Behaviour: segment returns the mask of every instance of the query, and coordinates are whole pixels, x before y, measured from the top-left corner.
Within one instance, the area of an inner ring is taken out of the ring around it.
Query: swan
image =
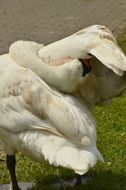
[[[97,25],[86,28],[60,41],[44,47],[32,42],[16,42],[10,47],[9,54],[0,56],[0,73],[1,115],[2,120],[0,126],[0,139],[3,143],[7,154],[7,165],[11,175],[13,190],[19,189],[14,171],[15,165],[15,159],[14,155],[19,151],[30,156],[34,159],[41,162],[46,159],[50,164],[59,165],[72,169],[79,175],[85,174],[89,168],[94,166],[98,160],[104,161],[96,146],[96,125],[92,115],[91,110],[96,104],[105,104],[113,98],[123,94],[126,90],[126,57],[120,48],[119,48],[115,39],[106,27]],[[73,82],[71,78],[74,78],[74,74],[66,75],[67,69],[72,74],[72,69],[76,67],[75,71],[77,79]],[[88,72],[82,78],[82,74],[84,68],[88,68]],[[76,83],[70,91],[71,82]],[[77,178],[77,184],[81,182],[81,178]],[[34,50],[33,45],[40,47]],[[68,81],[64,82],[64,74]],[[58,72],[62,73],[57,79]],[[33,55],[38,58],[32,60]],[[30,55],[30,47],[33,51]],[[56,84],[52,81],[56,79]],[[78,73],[78,66],[79,65],[80,69]],[[65,73],[63,68],[66,67]],[[51,72],[54,74],[51,77]],[[72,92],[72,95],[67,94]],[[83,63],[83,68],[81,63]]]
[[[12,190],[20,190],[18,185],[15,173],[15,163],[16,165],[15,156],[16,152],[21,152],[39,162],[46,161],[56,166],[60,166],[69,168],[75,171],[76,174],[81,175],[85,174],[88,170],[96,164],[98,160],[103,161],[103,159],[96,145],[96,129],[95,122],[88,108],[83,100],[81,101],[72,95],[62,93],[46,84],[43,80],[31,70],[25,67],[20,66],[13,61],[9,54],[0,55],[0,114],[1,118],[0,123],[0,139],[7,154],[7,166],[9,170],[12,182]],[[77,184],[80,183],[80,178],[77,178]]]

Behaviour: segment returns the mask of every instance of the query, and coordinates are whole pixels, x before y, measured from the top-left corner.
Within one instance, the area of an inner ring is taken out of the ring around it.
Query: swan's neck
[[[27,56],[23,54],[16,56],[14,56],[16,55],[11,53],[11,56],[15,62],[16,64],[17,62],[17,64],[32,70],[33,71],[41,78],[47,83],[53,86],[53,85],[57,85],[57,78],[59,78],[60,72],[59,70],[57,73],[57,68],[59,68],[55,66],[51,67],[50,65],[46,64],[45,63],[45,62],[40,59],[37,58],[37,56],[31,56],[33,55]]]
[[[21,41],[22,42],[18,41],[20,42],[15,42],[10,48],[9,53],[11,57],[17,64],[28,68],[35,72],[35,73],[47,83],[51,86],[55,87],[55,88],[64,92],[67,92],[72,93],[78,88],[78,84],[80,81],[81,80],[83,71],[81,63],[77,60],[76,59],[74,60],[68,59],[69,64],[65,64],[57,66],[53,65],[54,64],[50,65],[50,60],[53,62],[53,61],[51,58],[49,61],[49,59],[43,56],[41,59],[38,57],[38,49],[42,49],[45,47],[40,47],[40,45],[33,42]],[[47,63],[45,61],[46,59]]]

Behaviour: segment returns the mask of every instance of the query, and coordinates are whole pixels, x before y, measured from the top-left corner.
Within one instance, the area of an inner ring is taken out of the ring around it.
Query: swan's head
[[[91,70],[90,59],[73,59],[72,61],[68,62],[62,66],[65,68],[65,72],[69,74],[69,78],[68,76],[69,80],[71,77],[79,79],[79,78],[83,78],[91,72]]]
[[[57,69],[57,76],[59,76],[58,78],[58,82],[56,81],[57,86],[56,86],[58,90],[69,93],[73,93],[77,91],[82,83],[84,83],[84,82],[91,70],[90,63],[90,61],[88,60],[70,59],[63,64],[54,68]]]

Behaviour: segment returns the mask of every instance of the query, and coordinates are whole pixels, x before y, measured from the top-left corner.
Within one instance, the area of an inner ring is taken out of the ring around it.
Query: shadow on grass
[[[70,190],[70,189],[75,190],[83,190],[81,189],[88,190],[126,190],[126,174],[122,175],[123,174],[115,174],[110,171],[103,171],[95,172],[94,171],[90,174],[93,180],[85,185],[77,187],[64,187],[66,188],[65,189]],[[44,179],[40,179],[35,188],[32,189],[35,190],[50,190],[52,189],[53,190],[57,188],[51,187],[50,183],[51,184],[52,182],[56,182],[54,181],[59,180],[59,178],[55,178],[57,177],[50,175],[52,176],[44,177]],[[60,190],[64,189],[64,188],[59,188]],[[69,176],[67,179],[68,179],[71,177]],[[62,178],[65,179],[67,178]]]

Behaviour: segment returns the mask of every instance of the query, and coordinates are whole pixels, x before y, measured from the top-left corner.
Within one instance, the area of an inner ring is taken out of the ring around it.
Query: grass
[[[94,114],[96,118],[97,122],[98,143],[98,147],[103,156],[105,160],[105,163],[99,163],[92,169],[89,172],[93,179],[91,182],[84,186],[81,186],[77,188],[65,188],[68,190],[70,189],[75,190],[83,190],[81,189],[90,190],[126,190],[126,110],[126,97],[120,98],[115,99],[111,105],[104,107],[95,107]],[[75,175],[73,172],[67,169],[59,168],[55,168],[51,166],[45,165],[44,164],[40,165],[40,164],[30,160],[24,156],[19,154],[17,157],[17,173],[18,181],[33,181],[37,183],[37,187],[33,190],[46,190],[53,189],[47,185],[55,180],[61,178],[68,178]],[[10,181],[9,175],[7,170],[5,166],[5,161],[0,166],[0,184],[7,183]],[[120,44],[126,53],[126,35],[123,35],[118,38]]]

